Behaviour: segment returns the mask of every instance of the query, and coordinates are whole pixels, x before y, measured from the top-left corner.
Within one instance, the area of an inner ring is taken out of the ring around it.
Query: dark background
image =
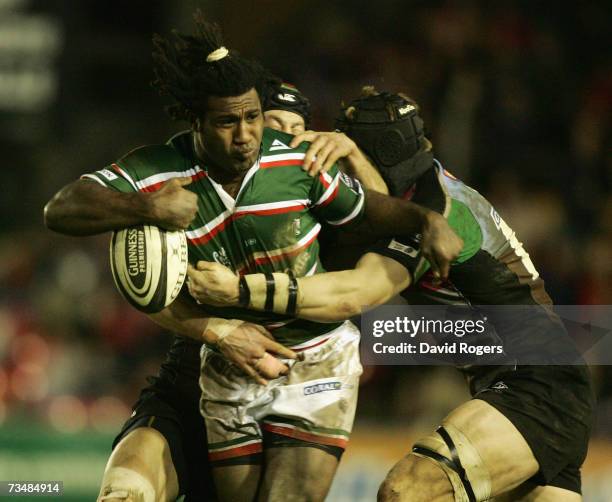
[[[63,433],[94,430],[109,434],[118,429],[147,374],[154,373],[170,339],[118,296],[111,281],[107,261],[107,236],[77,239],[54,235],[42,226],[42,206],[59,188],[86,172],[99,169],[140,144],[160,142],[186,125],[172,123],[163,112],[164,101],[151,89],[151,33],[191,29],[191,14],[197,6],[223,26],[227,46],[257,59],[309,96],[314,106],[314,129],[330,130],[341,101],[356,98],[362,85],[373,84],[381,90],[404,91],[420,103],[438,157],[446,168],[489,198],[524,243],[555,301],[561,304],[612,304],[612,67],[609,23],[612,11],[607,2],[460,1],[260,1],[256,2],[4,0],[0,2],[0,150],[2,154],[0,214],[0,428],[25,419]],[[466,394],[458,377],[447,370],[366,368],[357,423],[384,428],[389,424],[428,429]],[[607,444],[612,436],[612,385],[609,367],[595,368],[600,402],[594,438]]]

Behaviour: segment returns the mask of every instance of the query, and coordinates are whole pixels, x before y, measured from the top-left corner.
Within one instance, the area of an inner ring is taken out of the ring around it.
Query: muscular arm
[[[358,231],[366,232],[373,236],[385,237],[421,233],[421,250],[423,257],[430,263],[434,276],[447,279],[451,263],[459,254],[463,248],[464,242],[451,228],[445,218],[441,215],[411,202],[391,197],[369,190],[367,193],[365,218]]]
[[[339,159],[339,164],[344,172],[353,177],[358,179],[366,189],[387,195],[389,194],[388,188],[382,177],[376,168],[371,164],[366,156],[356,146],[349,155],[343,158]]]
[[[367,253],[359,261],[354,269],[336,272],[331,272],[298,278],[298,291],[296,317],[321,322],[330,322],[344,320],[361,313],[363,307],[380,305],[409,286],[411,281],[410,273],[405,267],[393,259],[374,253]],[[209,262],[198,262],[197,268],[190,267],[188,271],[189,281],[189,288],[191,295],[201,302],[219,305],[238,305],[240,296],[238,278],[231,270],[217,263]],[[252,274],[245,277],[250,292],[248,308],[256,310],[263,310],[266,302],[266,280],[263,274]],[[288,304],[289,278],[285,273],[273,273],[275,282],[273,308],[274,312],[285,313]]]
[[[138,224],[154,224],[170,230],[186,228],[197,212],[197,196],[183,187],[191,182],[191,178],[174,178],[166,183],[158,192],[148,193],[134,192],[124,193],[104,187],[95,182],[86,180],[78,180],[62,188],[44,207],[44,224],[50,229],[60,233],[77,236],[93,235]]]
[[[206,316],[202,309],[198,307],[194,300],[181,293],[172,304],[158,313],[152,314],[148,314],[148,317],[163,328],[173,332],[214,346],[219,335],[212,329],[208,329],[210,324],[214,327],[214,323],[213,319]],[[242,323],[238,320],[238,324]]]
[[[371,190],[366,190],[365,216],[360,225],[350,230],[356,232],[365,232],[376,237],[386,237],[394,235],[420,233],[432,218],[442,217],[436,213],[412,202],[393,197]]]
[[[394,260],[375,253],[367,253],[359,261],[354,269],[336,272],[324,273],[298,279],[299,290],[296,316],[305,319],[322,322],[345,320],[361,313],[363,308],[372,307],[383,304],[410,285],[411,281],[410,274],[406,268]]]
[[[150,210],[147,196],[139,192],[131,193],[122,193],[102,186],[92,181],[78,180],[62,188],[46,205],[44,209],[44,217],[45,225],[50,229],[60,233],[77,236],[92,235],[145,222],[150,219]]]
[[[308,131],[294,137],[290,145],[296,147],[305,140],[311,143],[305,155],[303,167],[312,176],[320,172],[330,170],[339,159],[350,167],[353,175],[361,180],[366,188],[365,216],[359,224],[350,228],[350,233],[365,235],[369,238],[388,237],[399,235],[422,234],[421,248],[423,255],[429,262],[435,275],[444,278],[448,276],[450,264],[460,251],[463,243],[450,228],[444,218],[439,214],[408,201],[390,197],[386,185],[378,172],[352,140],[342,133]]]

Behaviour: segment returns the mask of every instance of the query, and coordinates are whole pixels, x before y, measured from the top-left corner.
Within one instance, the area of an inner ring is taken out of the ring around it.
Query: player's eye
[[[251,122],[256,120],[259,117],[260,113],[259,111],[254,111],[256,112],[251,112],[247,114],[247,121]]]
[[[236,118],[228,116],[229,117],[221,117],[216,121],[216,125],[219,127],[227,127],[231,126],[237,122]]]

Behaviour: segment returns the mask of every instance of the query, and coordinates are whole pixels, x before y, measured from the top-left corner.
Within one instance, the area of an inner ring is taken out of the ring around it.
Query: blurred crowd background
[[[331,2],[321,0],[263,1],[133,1],[0,0],[0,149],[2,156],[0,215],[0,434],[25,423],[62,434],[113,434],[127,416],[146,375],[155,374],[171,338],[130,307],[115,291],[108,265],[108,235],[79,239],[55,235],[42,226],[42,206],[59,188],[84,173],[101,168],[138,145],[162,141],[187,125],[173,123],[164,115],[163,102],[151,88],[151,33],[191,29],[191,14],[197,6],[223,26],[228,46],[255,58],[309,95],[314,107],[314,129],[330,130],[341,101],[356,98],[362,85],[371,84],[382,90],[404,91],[420,103],[437,155],[446,168],[488,197],[524,243],[557,304],[612,304],[612,51],[609,24],[612,14],[610,2],[456,1],[359,0]],[[358,417],[365,430],[394,426],[430,429],[466,392],[454,369],[366,368]],[[594,436],[601,446],[612,438],[612,381],[610,367],[595,368],[600,401]],[[611,500],[591,481],[591,500]],[[0,455],[0,470],[10,462]],[[101,441],[103,458],[109,445]]]

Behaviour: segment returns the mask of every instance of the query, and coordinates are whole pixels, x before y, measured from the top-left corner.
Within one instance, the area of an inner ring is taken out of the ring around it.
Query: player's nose
[[[234,143],[238,144],[242,144],[249,143],[253,137],[251,129],[246,121],[241,120],[238,124],[235,130],[234,138],[233,139]]]

